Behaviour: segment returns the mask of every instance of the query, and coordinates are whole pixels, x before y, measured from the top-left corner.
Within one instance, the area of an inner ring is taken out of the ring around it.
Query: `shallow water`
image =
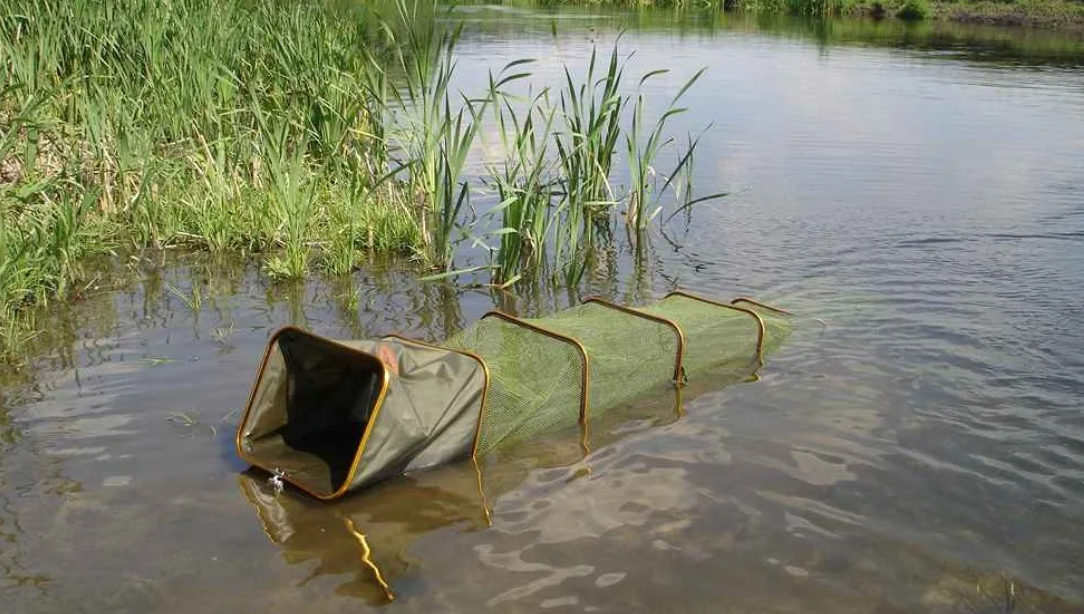
[[[494,306],[536,314],[568,304],[566,292],[512,298],[416,281],[405,265],[374,266],[348,282],[316,281],[297,287],[268,286],[253,267],[182,256],[136,261],[84,301],[54,314],[33,367],[9,375],[0,402],[0,595],[4,612],[357,611],[386,604],[374,567],[397,598],[387,611],[995,612],[1008,576],[1023,612],[1080,612],[1084,604],[1084,285],[1084,57],[1077,42],[1056,35],[953,27],[909,31],[895,24],[815,27],[789,22],[729,21],[692,14],[562,12],[556,41],[549,13],[471,10],[460,56],[466,88],[511,58],[538,57],[536,85],[555,82],[561,61],[582,68],[592,40],[605,47],[624,25],[623,48],[636,51],[629,71],[674,68],[650,87],[660,97],[703,65],[709,70],[689,96],[681,129],[714,124],[700,144],[698,189],[734,194],[698,210],[689,226],[672,228],[681,248],[659,241],[639,266],[621,250],[604,259],[585,292],[633,303],[678,285],[721,297],[752,293],[827,322],[803,326],[752,382],[733,383],[684,400],[678,417],[671,399],[654,400],[601,429],[586,461],[573,434],[482,465],[485,507],[474,468],[466,463],[395,481],[330,506],[273,491],[234,457],[232,434],[266,338],[275,327],[293,322],[333,336],[368,337],[395,331],[440,340]],[[206,295],[196,313],[169,290],[166,283]]]

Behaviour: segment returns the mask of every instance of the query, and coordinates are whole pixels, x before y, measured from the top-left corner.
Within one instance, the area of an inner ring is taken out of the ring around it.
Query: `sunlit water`
[[[622,26],[632,74],[666,66],[675,72],[648,83],[659,101],[703,65],[709,70],[684,102],[692,110],[674,126],[678,135],[711,124],[698,153],[698,190],[733,192],[670,229],[678,249],[658,238],[642,267],[620,251],[596,271],[587,291],[632,303],[680,286],[720,297],[751,293],[826,321],[804,326],[752,381],[685,398],[680,418],[665,401],[634,409],[628,421],[603,428],[586,461],[573,435],[482,466],[492,525],[488,527],[474,469],[462,464],[402,479],[329,506],[273,491],[234,457],[233,432],[266,337],[290,321],[336,337],[369,337],[395,331],[440,340],[495,305],[537,314],[568,303],[564,293],[501,299],[483,290],[417,283],[406,266],[374,267],[345,282],[314,281],[300,288],[269,286],[253,266],[217,265],[195,257],[134,260],[114,287],[54,316],[36,365],[8,379],[0,412],[0,612],[354,612],[386,603],[349,522],[366,538],[371,558],[397,598],[387,611],[902,612],[996,612],[1010,577],[1022,612],[1079,612],[1084,606],[1084,147],[1084,61],[1076,42],[1048,35],[965,29],[915,33],[898,27],[720,24],[700,16],[471,11],[460,53],[463,87],[481,87],[485,70],[519,57],[537,57],[535,88],[557,83],[562,62],[582,71],[593,41],[606,49]],[[196,313],[165,284],[205,295]]]

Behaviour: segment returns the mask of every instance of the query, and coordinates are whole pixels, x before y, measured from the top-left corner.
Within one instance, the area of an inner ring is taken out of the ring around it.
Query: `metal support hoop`
[[[645,319],[668,326],[674,333],[677,343],[673,379],[676,386],[681,387],[684,382],[684,370],[683,361],[686,342],[684,332],[677,323],[670,319],[640,311],[633,308],[622,306],[594,296],[585,300],[583,304],[597,304],[601,306],[622,312],[631,316]]]
[[[746,314],[753,318],[757,324],[758,330],[755,358],[758,364],[763,365],[763,349],[766,332],[766,327],[763,318],[753,310],[701,297],[684,291],[677,290],[667,294],[664,298],[668,298],[672,296],[678,296],[701,302],[723,308],[738,311]]]
[[[589,402],[590,374],[589,357],[585,347],[576,339],[538,326],[498,310],[492,310],[483,315],[481,319],[494,317],[515,325],[549,337],[572,346],[581,357],[582,365],[582,373],[580,407],[580,425],[586,425],[588,420]]]
[[[782,315],[793,316],[796,314],[787,310],[760,302],[748,297],[739,297],[732,300],[730,304],[745,303]]]

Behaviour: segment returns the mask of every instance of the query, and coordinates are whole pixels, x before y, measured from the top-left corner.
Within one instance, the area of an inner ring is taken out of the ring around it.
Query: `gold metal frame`
[[[766,327],[763,318],[753,310],[705,298],[680,290],[676,290],[667,294],[664,298],[668,298],[674,296],[682,297],[727,309],[738,311],[746,314],[754,318],[758,328],[755,359],[759,364],[763,364],[763,349],[766,332]]]
[[[389,602],[395,601],[396,597],[392,589],[389,584],[384,578],[380,569],[372,559],[372,551],[367,542],[366,536],[358,530],[352,519],[346,516],[342,516],[346,529],[352,535],[359,545],[361,554],[360,558],[363,565],[369,569],[376,583],[380,586]]]
[[[362,456],[385,399],[391,375],[382,358],[319,336],[294,326],[286,326],[275,331],[270,338],[249,395],[244,414],[239,424],[235,439],[235,446],[239,456],[243,460],[266,471],[274,472],[274,468],[270,468],[254,461],[245,453],[242,443],[244,429],[252,411],[256,393],[263,378],[263,374],[278,339],[287,332],[297,332],[340,350],[355,354],[376,362],[381,367],[381,388],[359,443],[349,470],[340,487],[330,494],[316,492],[292,479],[290,475],[282,475],[283,479],[307,494],[321,500],[330,500],[338,498],[347,492],[351,486]]]
[[[626,314],[663,324],[671,328],[675,334],[677,345],[673,378],[676,386],[680,387],[683,383],[683,360],[686,342],[684,332],[676,322],[667,318],[644,312],[628,307],[616,304],[597,297],[590,297],[585,300],[583,304],[595,304],[622,312]]]
[[[487,527],[492,527],[492,516],[485,492],[484,477],[483,472],[476,456],[472,455],[471,460],[471,464],[476,474],[476,480],[482,506],[483,514]]]
[[[573,346],[580,355],[582,360],[582,374],[580,408],[580,424],[587,424],[590,386],[590,360],[585,347],[577,340],[569,336],[549,330],[523,320],[499,310],[492,310],[483,315],[481,319],[492,317],[500,319],[514,325],[519,326]]]
[[[784,309],[763,303],[748,297],[739,297],[732,300],[730,304],[745,303],[782,315],[794,316],[794,313]]]
[[[451,348],[437,345],[398,334],[388,334],[382,338],[391,338],[429,348],[451,352],[466,356],[475,360],[481,365],[484,377],[484,384],[478,418],[476,424],[471,453],[472,459],[476,456],[479,443],[482,423],[486,413],[488,395],[491,379],[490,371],[483,357],[471,351]]]

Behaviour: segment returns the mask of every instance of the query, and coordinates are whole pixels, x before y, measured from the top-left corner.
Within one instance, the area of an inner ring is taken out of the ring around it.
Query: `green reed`
[[[430,4],[405,0],[367,6],[330,0],[246,2],[239,0],[177,0],[164,4],[148,0],[9,0],[0,18],[0,335],[4,341],[23,339],[35,305],[69,294],[85,281],[81,260],[119,248],[180,247],[256,257],[271,278],[303,278],[314,266],[331,275],[347,275],[375,251],[414,254],[432,270],[451,272],[460,239],[473,234],[500,238],[493,247],[494,281],[505,286],[551,268],[576,285],[593,244],[610,232],[619,203],[637,203],[634,225],[642,229],[651,217],[638,211],[660,205],[658,185],[644,181],[646,170],[671,143],[661,136],[665,120],[651,127],[643,119],[642,99],[621,93],[625,67],[615,47],[605,61],[592,55],[586,75],[566,73],[563,86],[516,103],[508,92],[529,76],[527,60],[510,62],[477,98],[454,90],[459,27],[441,27]],[[472,166],[482,126],[492,114],[507,158],[477,174]],[[637,169],[633,192],[620,194],[611,184],[623,135]],[[498,205],[491,215],[476,220],[471,201],[481,182],[496,188]]]
[[[685,164],[693,158],[691,150],[684,155],[678,165],[663,185],[661,190],[652,190],[653,185],[658,177],[655,167],[660,153],[676,141],[666,135],[666,126],[670,119],[685,112],[685,108],[677,106],[683,96],[703,74],[704,69],[699,70],[681,87],[653,124],[649,124],[644,117],[646,98],[642,90],[645,83],[653,77],[666,74],[667,70],[661,69],[647,73],[639,82],[640,89],[633,108],[630,128],[626,138],[626,149],[631,185],[626,216],[627,222],[638,230],[643,230],[662,210],[659,198]]]
[[[545,272],[569,286],[578,286],[598,241],[611,239],[619,203],[626,205],[625,221],[637,243],[650,222],[663,210],[665,196],[672,191],[675,210],[669,217],[700,202],[723,196],[719,194],[696,198],[692,193],[692,167],[698,139],[691,136],[684,150],[666,132],[669,120],[685,111],[677,104],[704,72],[698,72],[688,79],[653,123],[647,122],[645,82],[667,71],[651,71],[639,81],[634,94],[623,93],[624,64],[615,45],[600,75],[597,54],[592,53],[584,81],[577,81],[566,67],[564,83],[554,96],[549,88],[526,100],[506,94],[507,83],[529,78],[529,72],[515,73],[509,69],[529,63],[525,60],[505,68],[496,78],[491,76],[487,99],[495,102],[494,122],[503,160],[487,168],[488,182],[496,188],[498,203],[482,220],[484,237],[499,237],[499,245],[490,247],[494,283],[504,288],[524,277],[539,279]],[[628,192],[620,193],[611,186],[611,175],[620,153],[616,144],[623,138],[631,182]],[[678,152],[678,161],[666,177],[657,176],[654,167],[661,163],[661,154],[672,149]]]
[[[410,186],[419,196],[418,212],[425,257],[438,269],[445,270],[451,267],[461,228],[461,218],[469,204],[470,190],[463,175],[468,158],[478,135],[479,117],[489,100],[473,100],[453,92],[450,86],[455,73],[454,50],[461,32],[461,26],[446,31],[431,23],[429,27],[416,27],[418,21],[425,21],[424,7],[401,0],[397,0],[394,20],[382,21],[381,27],[394,59],[393,65],[401,78],[403,87],[385,89],[391,95],[380,101],[394,117],[389,140],[406,155],[400,166],[409,170]],[[370,57],[368,65],[382,71],[379,59]]]
[[[618,48],[614,46],[604,76],[596,77],[596,51],[592,50],[587,72],[582,82],[574,80],[568,69],[564,70],[565,82],[559,95],[563,130],[555,135],[555,143],[560,159],[564,185],[569,202],[570,224],[588,238],[592,236],[589,225],[608,216],[609,211],[617,202],[609,181],[621,132],[622,114],[628,98],[618,93],[624,71],[618,57]]]
[[[494,282],[506,287],[519,280],[525,271],[536,271],[545,265],[546,244],[560,218],[553,209],[554,193],[551,172],[552,163],[547,156],[557,109],[544,105],[548,100],[548,90],[530,100],[525,111],[517,112],[513,99],[500,94],[499,85],[507,80],[497,81],[490,77],[491,94],[500,101],[496,108],[496,119],[505,159],[495,168],[490,169],[491,180],[495,186],[499,202],[489,214],[500,218],[500,227],[488,234],[499,236],[499,245],[495,252]]]

